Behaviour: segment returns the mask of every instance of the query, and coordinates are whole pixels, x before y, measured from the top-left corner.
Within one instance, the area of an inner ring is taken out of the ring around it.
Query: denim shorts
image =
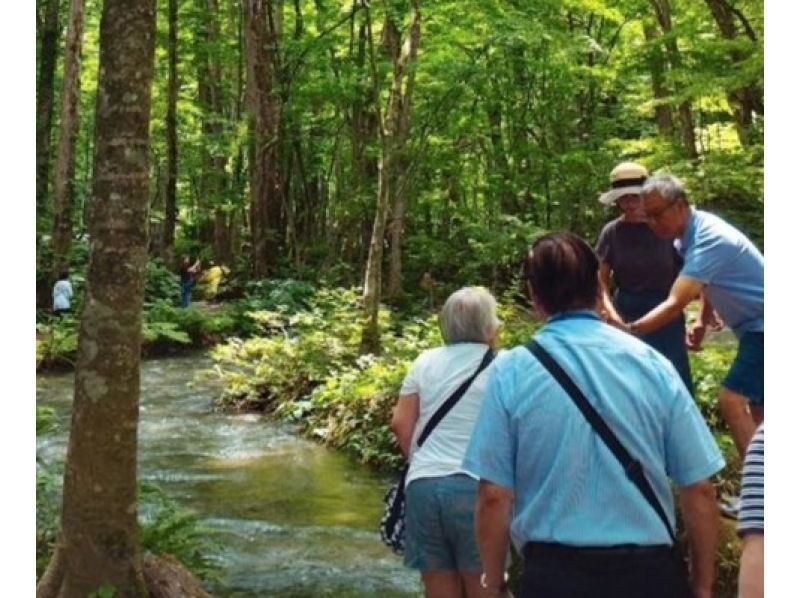
[[[723,382],[722,386],[732,391],[745,396],[750,404],[763,407],[764,401],[764,332],[744,332],[740,339],[737,354],[728,373]]]
[[[475,508],[477,497],[478,481],[464,474],[458,474],[449,476],[415,479],[406,488],[406,545],[404,553],[405,566],[421,571],[454,570],[480,572],[481,568],[475,533]]]

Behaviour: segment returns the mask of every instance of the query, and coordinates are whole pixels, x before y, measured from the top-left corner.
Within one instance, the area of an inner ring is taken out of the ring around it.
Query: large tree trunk
[[[167,161],[165,204],[165,216],[161,251],[163,260],[171,267],[175,264],[174,246],[177,217],[177,172],[178,168],[177,129],[177,108],[178,86],[177,61],[177,15],[178,11],[177,0],[168,0],[168,83],[166,129]]]
[[[674,72],[679,70],[683,64],[676,39],[670,36],[672,30],[671,9],[669,0],[651,0],[658,21],[663,33],[666,37],[665,44],[671,68]],[[697,159],[698,155],[691,104],[688,100],[682,100],[678,106],[678,116],[681,133],[681,139],[688,156],[693,160]]]
[[[410,0],[411,21],[407,40],[399,52],[390,52],[395,56],[388,108],[380,127],[382,152],[379,169],[379,180],[376,211],[374,219],[364,282],[363,299],[366,319],[362,330],[361,353],[376,353],[380,351],[380,334],[378,318],[381,295],[381,281],[384,237],[392,183],[396,172],[395,167],[398,155],[404,148],[405,141],[402,130],[404,105],[411,99],[405,95],[409,69],[415,60],[421,37],[419,0]],[[370,9],[367,9],[367,31],[375,91],[376,109],[380,120],[380,97],[375,52],[374,53]],[[384,27],[384,36],[390,31],[392,27]]]
[[[82,42],[85,8],[85,0],[70,0],[70,10],[65,49],[63,91],[62,96],[60,132],[54,194],[53,250],[53,269],[54,277],[68,267],[72,233],[73,184],[75,165],[75,147],[79,125],[80,77]]]
[[[155,34],[155,2],[151,0],[133,4],[124,0],[104,0],[100,34],[100,56],[96,124],[96,136],[90,256],[84,308],[81,319],[71,427],[64,478],[61,533],[53,559],[36,592],[39,597],[58,596],[68,598],[88,596],[104,585],[114,586],[117,596],[146,596],[138,534],[136,491],[141,317],[147,249],[150,104]]]
[[[41,38],[41,54],[37,92],[36,155],[36,176],[37,248],[41,230],[40,221],[44,215],[48,188],[50,147],[50,141],[54,100],[54,78],[56,67],[60,32],[59,9],[59,0],[47,0]]]
[[[281,185],[279,173],[278,140],[280,117],[280,99],[275,86],[275,59],[273,55],[277,47],[277,38],[272,34],[273,28],[267,26],[267,16],[270,9],[269,2],[265,0],[244,0],[245,18],[245,40],[247,60],[247,91],[254,145],[254,158],[251,162],[250,217],[252,244],[253,274],[257,278],[265,278],[277,254],[277,232],[274,217],[281,204]]]

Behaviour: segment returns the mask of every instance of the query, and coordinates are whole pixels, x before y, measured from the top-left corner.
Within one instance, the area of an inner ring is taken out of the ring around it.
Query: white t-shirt
[[[492,363],[477,377],[457,403],[444,417],[430,434],[421,447],[417,447],[417,439],[431,417],[462,383],[476,371],[488,348],[484,343],[459,343],[425,351],[414,362],[401,387],[400,395],[418,394],[420,398],[420,413],[412,438],[410,464],[406,479],[406,485],[414,479],[445,476],[461,473],[471,475],[462,468],[462,462],[482,403]]]
[[[73,294],[71,283],[67,280],[60,280],[55,283],[53,290],[53,310],[64,309],[70,309],[70,300]]]

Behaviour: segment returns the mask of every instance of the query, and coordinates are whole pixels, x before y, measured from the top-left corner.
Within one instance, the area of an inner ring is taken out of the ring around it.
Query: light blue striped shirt
[[[552,542],[578,546],[639,545],[667,544],[671,542],[664,525],[568,395],[524,346],[498,356],[463,466],[484,480],[513,490],[515,498],[511,529],[512,542],[520,549],[527,541]],[[639,340],[602,322],[593,311],[582,311],[554,316],[535,338],[569,374],[631,454],[642,462],[646,474],[674,527],[674,505],[668,477],[681,487],[706,479],[724,467],[724,461],[707,426],[672,364],[655,350]]]
[[[692,208],[683,238],[676,242],[676,247],[684,258],[684,264],[679,274],[705,283],[707,296],[724,321],[734,332],[739,339],[747,331],[764,332],[764,258],[752,242],[742,233],[716,215]]]

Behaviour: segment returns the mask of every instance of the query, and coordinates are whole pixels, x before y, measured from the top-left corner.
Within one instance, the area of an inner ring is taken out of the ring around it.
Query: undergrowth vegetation
[[[275,417],[295,423],[303,434],[349,454],[361,462],[380,470],[395,471],[403,465],[403,459],[388,426],[402,381],[412,362],[423,350],[440,345],[442,341],[436,315],[412,317],[383,308],[380,313],[382,336],[381,355],[359,355],[362,312],[359,293],[352,289],[324,289],[308,300],[306,309],[299,311],[279,305],[277,309],[251,312],[250,317],[260,328],[259,335],[247,340],[231,339],[211,350],[214,368],[202,375],[221,378],[223,390],[218,403],[223,409],[252,410],[272,413]],[[734,345],[711,343],[702,351],[691,355],[697,403],[726,458],[727,467],[715,480],[720,491],[735,493],[738,489],[740,464],[732,441],[721,419],[717,405],[719,386],[734,356]],[[527,341],[539,324],[531,318],[528,308],[511,290],[500,296],[501,348],[510,348]],[[741,544],[730,526],[723,526],[718,557],[718,593],[726,596],[735,588]]]

